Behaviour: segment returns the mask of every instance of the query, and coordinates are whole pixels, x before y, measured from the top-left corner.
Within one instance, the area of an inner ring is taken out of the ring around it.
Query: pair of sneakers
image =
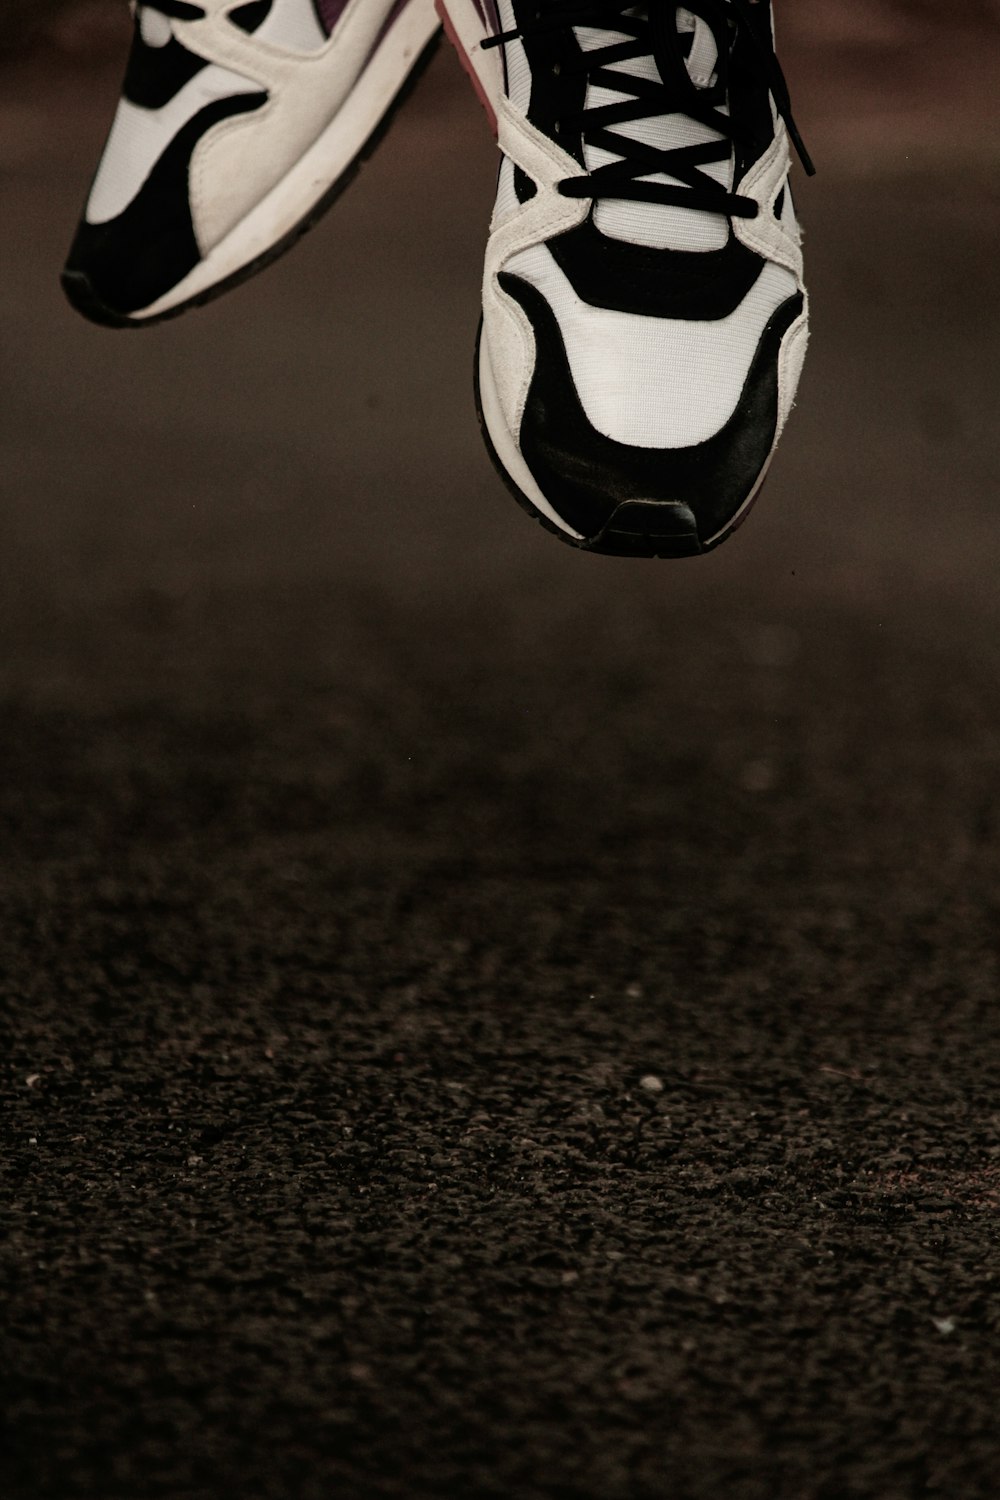
[[[135,6],[135,30],[120,103],[63,275],[72,304],[93,321],[141,327],[203,303],[276,259],[331,204],[372,149],[435,46],[441,17],[489,115],[502,155],[485,265],[475,387],[484,436],[498,470],[525,509],[564,541],[592,551],[633,556],[689,556],[711,549],[736,528],[757,494],[794,398],[808,338],[800,237],[788,183],[790,134],[808,171],[775,52],[770,0],[640,0],[436,0],[343,0],[150,0]]]

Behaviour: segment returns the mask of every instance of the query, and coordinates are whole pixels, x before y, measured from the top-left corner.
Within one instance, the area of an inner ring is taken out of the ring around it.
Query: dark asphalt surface
[[[469,375],[493,150],[452,57],[441,54],[402,123],[338,210],[283,263],[216,306],[147,335],[91,330],[62,305],[55,279],[115,91],[114,71],[52,78],[35,63],[4,75],[0,595],[0,945],[3,1106],[0,1380],[6,1413],[4,1492],[11,1500],[420,1500],[431,1495],[526,1500],[900,1500],[996,1496],[1000,1452],[1000,1044],[998,1040],[1000,769],[996,248],[1000,207],[982,162],[924,173],[853,171],[840,155],[802,194],[815,303],[814,344],[794,419],[756,514],[718,554],[687,564],[624,563],[573,553],[524,519],[493,474],[475,428]]]

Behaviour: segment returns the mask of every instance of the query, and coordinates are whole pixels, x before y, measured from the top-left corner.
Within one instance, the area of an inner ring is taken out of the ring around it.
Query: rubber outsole
[[[373,130],[349,165],[296,225],[254,260],[175,307],[146,318],[120,313],[109,307],[95,292],[84,272],[63,271],[60,280],[65,295],[75,310],[95,324],[116,329],[138,329],[157,326],[205,305],[249,280],[287,253],[326,213],[350,185],[378,147],[432,59],[441,40],[440,28],[426,44]]]
[[[755,490],[725,528],[705,542],[698,536],[696,518],[687,506],[665,502],[629,501],[618,506],[601,532],[591,538],[579,538],[569,534],[542,514],[511,477],[496,450],[484,415],[480,385],[480,348],[483,324],[480,318],[475,344],[473,383],[478,421],[485,447],[501,480],[522,509],[545,530],[573,549],[601,555],[653,560],[677,560],[706,555],[727,540],[746,520],[760,495],[767,470],[762,475]]]

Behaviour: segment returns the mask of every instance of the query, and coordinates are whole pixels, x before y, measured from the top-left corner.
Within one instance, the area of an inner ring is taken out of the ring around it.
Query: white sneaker
[[[792,405],[807,344],[807,307],[799,232],[788,185],[790,129],[807,170],[812,170],[792,123],[787,91],[774,51],[770,5],[749,0],[694,0],[688,5],[590,0],[437,0],[447,27],[496,126],[503,158],[485,265],[476,393],[486,440],[499,470],[525,509],[562,539],[589,550],[640,556],[686,556],[709,550],[731,533],[750,508]]]
[[[429,57],[438,31],[431,0],[152,0],[135,7],[135,33],[120,103],[62,278],[73,306],[93,320],[118,326],[147,323],[204,302],[276,259],[329,206],[376,144],[407,84]]]

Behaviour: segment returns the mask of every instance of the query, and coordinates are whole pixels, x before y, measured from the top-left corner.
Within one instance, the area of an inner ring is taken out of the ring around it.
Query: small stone
[[[37,1073],[33,1073],[26,1076],[25,1083],[27,1088],[32,1089],[36,1087],[40,1080],[41,1075]]]
[[[955,1331],[956,1324],[954,1318],[946,1318],[938,1319],[936,1318],[932,1320],[937,1331],[944,1336],[949,1335]]]
[[[664,1086],[662,1079],[656,1075],[652,1074],[646,1074],[640,1080],[640,1087],[646,1091],[652,1093],[659,1093],[663,1092]]]
[[[640,983],[632,983],[627,986],[625,993],[627,998],[632,999],[637,999],[642,998],[644,992]]]

